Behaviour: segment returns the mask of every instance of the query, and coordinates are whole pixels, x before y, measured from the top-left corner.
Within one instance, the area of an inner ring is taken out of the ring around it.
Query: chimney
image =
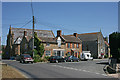
[[[24,31],[24,36],[27,36],[27,31]]]
[[[61,32],[63,32],[61,30],[57,30],[57,36],[61,36]]]
[[[72,34],[76,37],[78,37],[78,34],[76,33]]]

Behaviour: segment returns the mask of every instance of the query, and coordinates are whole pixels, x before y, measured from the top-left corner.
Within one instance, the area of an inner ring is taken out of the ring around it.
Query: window
[[[77,48],[79,48],[79,44],[77,44]]]
[[[51,51],[49,51],[47,50],[45,54],[47,56],[51,56]]]
[[[72,48],[74,48],[74,43],[72,43]]]
[[[48,43],[46,43],[46,46],[50,46],[50,44]]]
[[[27,44],[25,44],[25,49],[27,49]]]
[[[61,47],[61,39],[62,38],[58,37],[57,42],[58,43],[58,47]]]
[[[69,55],[72,53],[68,52]]]
[[[64,56],[64,51],[62,51],[62,56]]]
[[[70,43],[68,43],[68,48],[70,48]]]

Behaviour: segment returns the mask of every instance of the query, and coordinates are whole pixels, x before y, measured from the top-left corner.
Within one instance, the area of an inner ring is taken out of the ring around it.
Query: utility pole
[[[33,17],[33,33],[31,34],[33,34],[32,38],[33,36],[33,50],[32,48],[33,52],[33,58],[34,56],[34,15]]]

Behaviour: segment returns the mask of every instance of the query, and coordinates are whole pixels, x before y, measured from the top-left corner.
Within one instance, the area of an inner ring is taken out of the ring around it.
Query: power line
[[[33,20],[31,20],[29,21],[22,26],[21,28],[25,26],[31,22]]]
[[[49,27],[50,28],[54,28],[58,29],[58,28],[68,31],[72,32],[71,31],[77,32],[77,31],[72,29],[72,30],[64,27],[64,26],[68,26],[69,25],[65,25],[61,24],[57,26],[57,25],[45,22],[41,21],[40,22],[37,20],[36,24],[38,24]],[[62,25],[62,26],[61,27],[61,25]]]

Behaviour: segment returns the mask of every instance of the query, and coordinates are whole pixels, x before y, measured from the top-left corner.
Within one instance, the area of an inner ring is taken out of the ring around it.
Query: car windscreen
[[[24,58],[31,58],[31,56],[29,55],[24,55]]]

